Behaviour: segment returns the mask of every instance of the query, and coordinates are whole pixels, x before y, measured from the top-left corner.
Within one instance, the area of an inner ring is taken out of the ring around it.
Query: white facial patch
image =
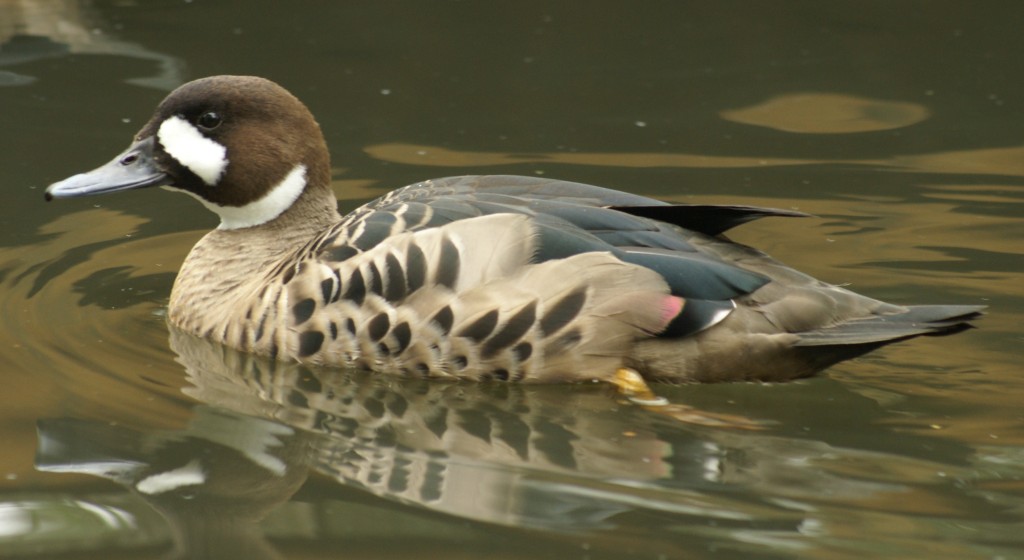
[[[225,146],[204,136],[198,129],[179,116],[172,116],[161,123],[157,135],[158,140],[168,154],[199,177],[209,186],[215,185],[226,170],[228,163]]]

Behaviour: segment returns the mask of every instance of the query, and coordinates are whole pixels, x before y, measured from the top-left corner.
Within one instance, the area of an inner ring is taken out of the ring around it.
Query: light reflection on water
[[[814,41],[801,24],[773,11],[758,27],[728,11],[690,27],[691,18],[619,14],[596,80],[580,85],[595,59],[577,47],[594,42],[581,14],[539,14],[526,4],[487,22],[503,40],[480,42],[481,14],[453,11],[425,26],[364,7],[308,17],[266,4],[240,15],[218,5],[49,2],[0,4],[0,97],[7,108],[0,151],[10,197],[0,249],[0,359],[7,367],[1,418],[0,555],[219,558],[280,558],[315,550],[317,557],[422,555],[527,557],[946,558],[1012,557],[1024,542],[1019,534],[1024,496],[1024,378],[1020,370],[1024,172],[1020,115],[1000,109],[1024,89],[1002,78],[1021,74],[1002,51],[1015,51],[1017,26],[999,27],[994,16],[945,60],[887,28],[891,15],[822,7],[826,20],[862,22],[832,29],[873,65]],[[167,331],[162,315],[174,271],[210,219],[189,199],[158,192],[43,206],[39,187],[121,149],[161,95],[126,82],[164,90],[187,77],[228,71],[259,73],[278,79],[308,100],[328,134],[336,159],[336,190],[346,209],[404,182],[440,175],[482,172],[539,173],[612,186],[682,202],[750,204],[801,209],[817,218],[756,221],[732,235],[814,275],[893,302],[988,303],[992,308],[977,330],[946,339],[913,341],[834,368],[820,378],[788,384],[658,387],[672,401],[769,422],[763,432],[690,426],[622,402],[603,385],[540,387],[425,383],[261,363]],[[810,50],[783,63],[754,56],[749,66],[716,47],[724,36]],[[973,44],[990,66],[971,65],[978,83],[942,73]],[[285,21],[306,33],[303,41],[263,48]],[[921,29],[943,36],[970,23],[936,9],[939,22]],[[408,56],[401,49],[407,37],[418,48],[439,40],[443,54]],[[388,34],[378,34],[364,22],[388,21]],[[903,56],[876,52],[895,39]],[[343,68],[324,76],[306,69]],[[711,52],[723,58],[689,64]]]

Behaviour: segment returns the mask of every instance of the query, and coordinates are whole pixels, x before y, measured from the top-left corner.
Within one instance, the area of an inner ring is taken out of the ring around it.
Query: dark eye
[[[200,115],[196,120],[196,124],[202,128],[208,130],[212,130],[221,124],[222,118],[220,114],[214,111],[209,111]]]

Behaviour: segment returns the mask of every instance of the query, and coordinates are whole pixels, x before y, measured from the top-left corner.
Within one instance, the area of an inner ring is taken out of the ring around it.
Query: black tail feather
[[[673,204],[668,205],[634,206],[613,206],[609,208],[629,214],[652,219],[673,224],[709,235],[717,235],[744,223],[765,217],[808,217],[812,215],[799,211],[738,205]]]

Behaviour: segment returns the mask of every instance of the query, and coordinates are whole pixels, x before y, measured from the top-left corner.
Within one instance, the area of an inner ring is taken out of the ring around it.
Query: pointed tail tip
[[[923,305],[907,307],[905,311],[888,315],[878,315],[852,319],[832,326],[805,332],[797,333],[800,338],[796,346],[851,346],[865,346],[865,351],[884,345],[920,336],[943,336],[955,334],[973,328],[972,322],[982,316],[985,306],[957,305]]]
[[[920,323],[924,326],[931,326],[939,330],[943,330],[961,325],[973,326],[970,323],[983,317],[986,306],[982,305],[922,305],[920,306],[912,306],[904,313],[892,316],[892,320],[904,322]]]
[[[984,317],[987,306],[964,306],[935,306],[939,312],[944,310],[947,312],[944,316],[925,321],[926,325],[932,327],[932,331],[924,335],[929,336],[942,336],[955,334],[978,327],[972,323]]]

